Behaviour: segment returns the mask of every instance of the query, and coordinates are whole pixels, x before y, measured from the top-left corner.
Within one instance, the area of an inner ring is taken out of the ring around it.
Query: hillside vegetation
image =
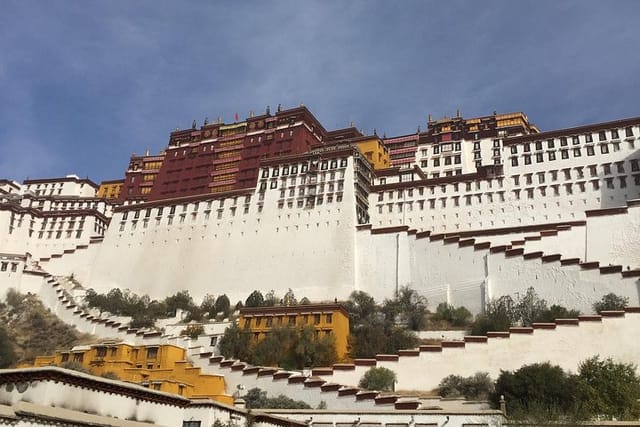
[[[56,349],[64,349],[83,343],[88,343],[94,341],[94,336],[79,333],[75,328],[64,323],[47,309],[35,295],[28,295],[22,294],[10,289],[4,301],[0,301],[0,368],[14,367],[19,363],[33,361],[36,356],[53,354]]]

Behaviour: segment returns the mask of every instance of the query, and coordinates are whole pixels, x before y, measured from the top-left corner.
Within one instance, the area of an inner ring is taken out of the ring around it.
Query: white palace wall
[[[640,200],[635,200],[627,203],[627,207],[602,212],[596,211],[587,213],[587,260],[600,261],[601,265],[613,264],[622,266],[624,271],[628,268],[635,269],[640,267]]]
[[[266,180],[264,192],[258,189],[253,193],[230,198],[196,202],[176,202],[175,213],[171,214],[171,205],[165,204],[161,214],[158,207],[153,207],[147,219],[144,205],[129,207],[126,220],[123,212],[116,213],[99,249],[88,285],[103,293],[114,287],[128,288],[140,294],[148,294],[153,298],[163,298],[182,289],[188,289],[197,301],[207,294],[227,294],[232,301],[244,300],[255,289],[266,291],[272,288],[279,292],[293,287],[298,297],[305,296],[313,300],[324,300],[347,297],[353,289],[356,227],[353,158],[349,156],[347,165],[336,173],[332,181],[326,172],[327,187],[340,192],[325,197],[322,205],[307,207],[299,192],[307,187],[301,183],[302,176],[287,178],[283,187],[282,178]],[[137,209],[141,211],[139,219],[134,217]]]

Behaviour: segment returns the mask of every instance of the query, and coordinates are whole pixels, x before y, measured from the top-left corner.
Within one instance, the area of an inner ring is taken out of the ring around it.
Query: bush
[[[434,315],[433,314],[432,320],[437,321],[443,321],[448,322],[451,326],[460,327],[469,325],[473,317],[470,311],[463,306],[455,307],[445,302],[439,304]]]
[[[282,395],[272,398],[267,397],[267,393],[259,388],[253,388],[248,390],[245,396],[242,396],[248,409],[254,409],[262,408],[273,409],[312,409],[310,405],[303,401],[297,401],[286,396]]]
[[[388,391],[393,391],[395,388],[395,383],[397,379],[395,372],[383,367],[375,367],[368,370],[360,380],[358,386],[367,390]]]
[[[479,372],[469,377],[464,377],[456,375],[450,375],[444,378],[440,383],[437,390],[439,395],[443,397],[463,397],[467,399],[487,399],[493,391],[494,387],[493,383],[490,378],[488,373],[484,372]]]
[[[492,403],[497,407],[499,405],[500,395],[504,396],[508,415],[517,418],[529,418],[532,413],[538,417],[550,420],[556,419],[562,415],[576,412],[576,406],[575,398],[577,391],[577,381],[558,366],[553,366],[547,362],[525,366],[513,372],[502,371],[495,384],[494,392],[491,396]]]
[[[203,325],[197,324],[187,325],[186,329],[182,330],[180,335],[184,336],[188,336],[193,339],[197,339],[199,335],[201,335],[205,333]]]
[[[593,304],[593,308],[598,314],[602,311],[613,310],[623,310],[628,305],[629,299],[628,297],[622,297],[617,295],[613,293],[610,293],[603,296],[601,300]]]

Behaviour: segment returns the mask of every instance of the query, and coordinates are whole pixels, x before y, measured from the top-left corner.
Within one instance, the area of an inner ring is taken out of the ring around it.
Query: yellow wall
[[[225,394],[225,384],[223,376],[202,374],[200,368],[194,367],[186,360],[186,353],[183,348],[171,345],[145,346],[133,346],[126,344],[99,344],[94,346],[68,351],[57,351],[54,356],[38,356],[34,362],[35,367],[54,365],[60,366],[68,362],[74,362],[78,363],[95,375],[102,375],[108,372],[115,374],[120,380],[140,384],[148,388],[181,395],[190,398],[206,398],[213,399],[226,404],[233,404],[233,397]]]
[[[377,136],[369,139],[356,142],[356,145],[363,156],[371,163],[375,170],[384,169],[391,167],[391,160],[389,154],[388,149]]]
[[[238,321],[241,328],[248,329],[258,339],[263,338],[266,333],[275,327],[294,327],[313,326],[316,330],[318,336],[328,333],[333,335],[336,348],[337,359],[341,361],[348,359],[349,318],[345,310],[336,305],[318,305],[283,306],[242,309]]]
[[[98,198],[113,199],[117,199],[120,193],[122,187],[125,181],[119,181],[115,182],[111,181],[112,182],[102,182],[98,189],[97,196]]]

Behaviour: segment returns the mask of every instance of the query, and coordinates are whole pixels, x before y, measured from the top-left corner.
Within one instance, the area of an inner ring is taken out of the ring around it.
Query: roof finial
[[[457,109],[457,118],[460,118],[461,116],[461,114],[460,109]]]
[[[282,110],[281,104],[278,104],[277,111],[277,112],[281,112]]]
[[[222,124],[223,123],[222,118],[222,116],[218,116],[218,124]]]
[[[254,116],[254,111],[252,110],[250,110],[249,115],[250,118],[253,118]]]
[[[192,123],[192,129],[196,129],[197,124],[195,118]]]
[[[270,108],[269,104],[266,108],[266,115],[271,115]]]
[[[204,122],[205,127],[207,124],[208,126],[209,121],[208,117],[209,116],[205,117]]]
[[[373,134],[377,136],[377,132],[376,128],[374,128],[373,133]]]

